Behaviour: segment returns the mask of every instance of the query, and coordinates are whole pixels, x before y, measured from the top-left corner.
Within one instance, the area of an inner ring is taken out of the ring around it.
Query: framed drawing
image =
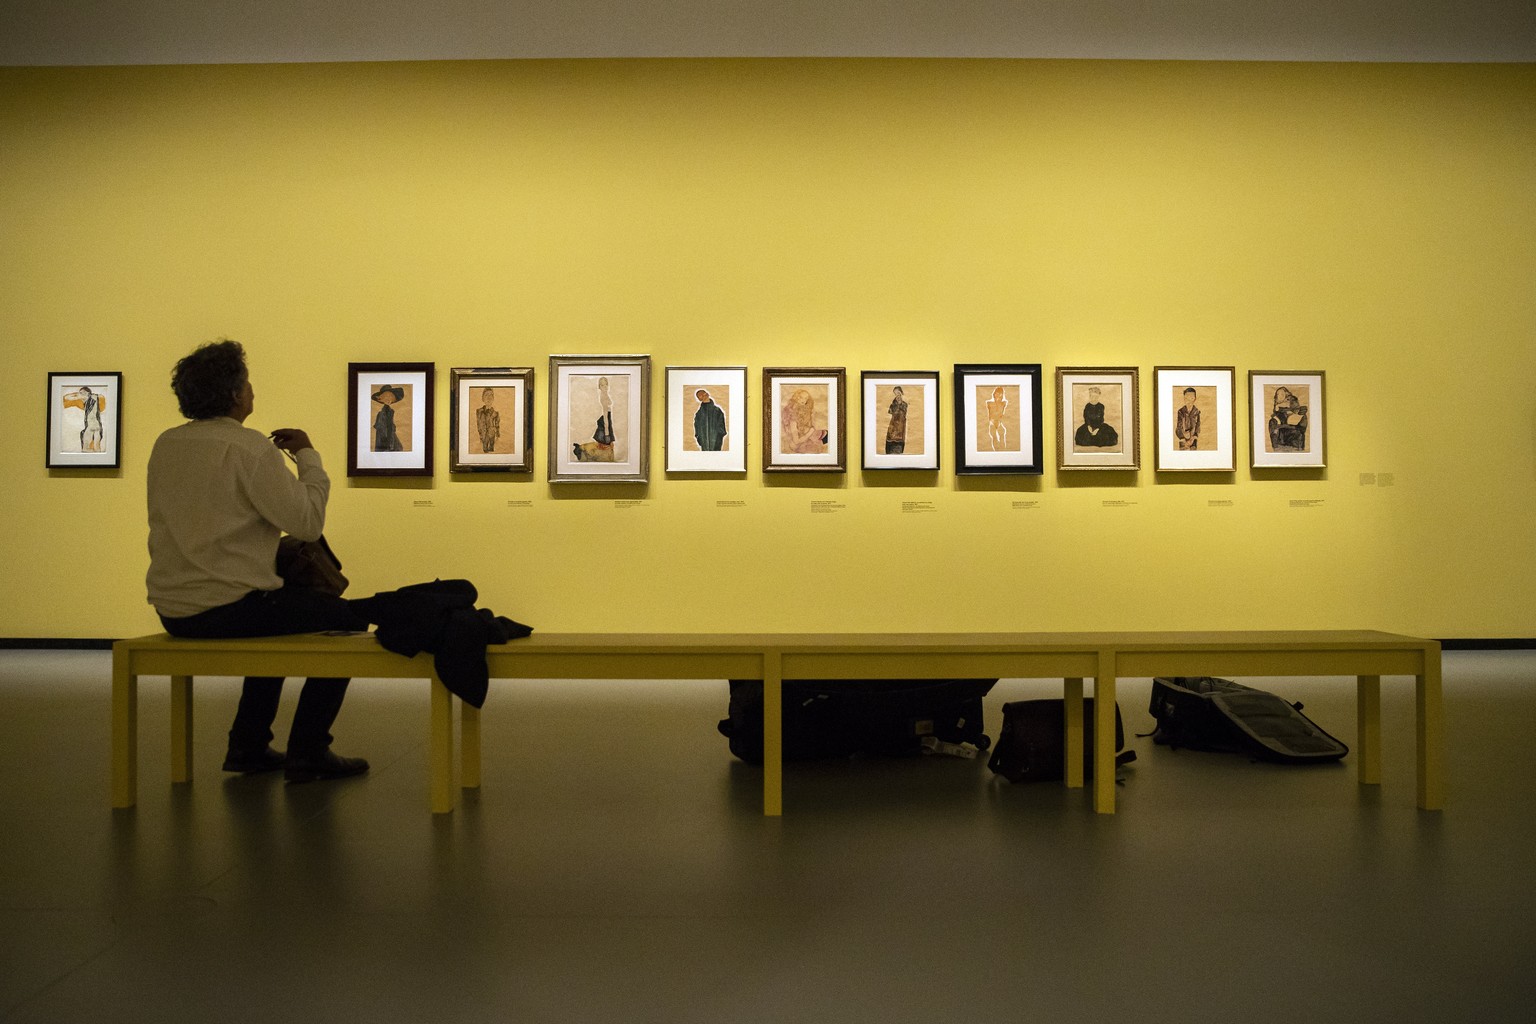
[[[119,468],[121,459],[122,397],[122,374],[118,372],[77,373],[49,372],[47,376],[46,431],[46,468]]]
[[[938,371],[864,371],[861,376],[862,392],[862,412],[863,468],[867,470],[893,469],[937,470],[939,466],[938,431]]]
[[[647,482],[649,462],[649,355],[563,355],[550,358],[549,481],[554,482]]]
[[[348,363],[348,476],[432,476],[433,470],[434,363],[404,362],[400,363]]]
[[[1158,472],[1185,471],[1234,472],[1235,466],[1234,367],[1155,367],[1154,372],[1154,406],[1157,426],[1155,468]]]
[[[505,472],[528,473],[533,470],[533,367],[502,368],[454,368],[450,370],[450,472]]]
[[[1057,468],[1063,470],[1138,470],[1140,466],[1138,369],[1134,367],[1057,368],[1055,377],[1058,426],[1057,445]]]
[[[1322,468],[1326,465],[1325,431],[1324,373],[1320,371],[1249,371],[1251,468]]]
[[[801,471],[846,472],[846,368],[818,368],[765,368],[763,372],[763,410],[764,424],[763,471]]]
[[[1006,474],[1035,475],[1043,473],[1041,394],[1041,365],[1037,364],[957,364],[954,369],[956,449],[956,475]]]
[[[665,400],[666,418],[665,470],[670,473],[746,473],[746,366],[732,367],[667,367]]]

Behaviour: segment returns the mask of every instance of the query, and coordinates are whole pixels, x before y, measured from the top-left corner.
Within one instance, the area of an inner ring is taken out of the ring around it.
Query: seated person
[[[285,586],[274,568],[279,538],[285,532],[306,541],[320,538],[330,482],[304,430],[278,429],[268,436],[242,425],[254,409],[254,394],[241,344],[226,340],[202,346],[176,364],[171,383],[186,423],[163,432],[152,449],[147,474],[150,567],[146,578],[148,597],[170,635],[191,638],[260,637],[329,630],[367,630],[368,622],[343,598],[300,587]],[[289,735],[286,755],[270,747],[283,678],[250,677],[245,680],[223,767],[228,772],[254,773],[283,769],[289,783],[353,776],[369,769],[367,761],[332,753],[330,731],[346,692],[348,679],[309,679],[303,687]],[[297,464],[297,477],[287,468],[284,452]]]
[[[1074,439],[1076,447],[1091,448],[1113,448],[1119,444],[1118,431],[1105,420],[1105,405],[1100,401],[1101,389],[1092,385],[1088,390],[1088,400],[1083,407],[1082,420],[1075,433]]]

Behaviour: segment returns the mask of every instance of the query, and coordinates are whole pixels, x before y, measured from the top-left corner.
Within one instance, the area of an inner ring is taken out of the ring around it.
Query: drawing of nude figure
[[[980,384],[975,386],[978,411],[985,410],[985,416],[976,415],[977,427],[976,447],[978,451],[1016,452],[1020,450],[1019,385],[992,385]]]

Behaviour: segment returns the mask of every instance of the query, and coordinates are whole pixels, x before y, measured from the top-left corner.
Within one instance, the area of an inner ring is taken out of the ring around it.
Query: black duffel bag
[[[1004,703],[1003,722],[996,748],[988,763],[991,770],[1013,782],[1062,780],[1065,776],[1065,701],[1060,698],[1046,698]],[[1094,698],[1083,699],[1084,729],[1083,753],[1085,779],[1093,776],[1094,716]],[[1126,750],[1123,726],[1117,702],[1115,709],[1115,765],[1120,766],[1136,759],[1135,751]]]
[[[785,761],[849,757],[858,755],[913,756],[923,752],[925,739],[945,744],[970,744],[980,752],[991,744],[983,729],[983,699],[995,684],[996,679],[966,680],[793,680],[783,681],[782,751]],[[750,764],[763,763],[763,684],[761,680],[731,680],[728,716],[717,728],[728,739],[731,753]]]

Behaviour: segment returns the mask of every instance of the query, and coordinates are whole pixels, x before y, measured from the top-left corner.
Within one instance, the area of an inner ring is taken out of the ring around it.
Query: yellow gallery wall
[[[1536,67],[1491,66],[961,61],[708,60],[439,63],[0,70],[0,464],[5,482],[0,637],[117,637],[159,628],[143,599],[145,463],[155,434],[180,421],[165,382],[172,362],[200,342],[227,335],[248,345],[258,397],[251,426],[308,428],[335,478],[328,529],[359,594],[435,576],[469,576],[494,610],[549,630],[884,630],[1372,627],[1445,637],[1536,637]],[[760,369],[773,366],[847,366],[853,409],[861,369],[941,370],[943,469],[937,473],[861,472],[855,431],[846,476],[760,472]],[[548,356],[557,353],[649,353],[654,363],[650,484],[550,485],[546,478]],[[347,362],[432,361],[438,370],[437,474],[432,480],[349,480],[344,473]],[[1047,471],[1040,477],[955,477],[950,382],[955,362],[1044,363]],[[673,477],[662,472],[662,368],[712,364],[750,367],[750,468],[744,477]],[[447,474],[448,369],[499,364],[537,367],[536,470],[530,477]],[[1235,365],[1239,384],[1236,473],[1159,475],[1152,470],[1151,370],[1156,365]],[[1088,365],[1140,367],[1144,466],[1138,474],[1055,470],[1053,368]],[[1257,473],[1248,468],[1246,373],[1253,369],[1327,372],[1328,468]],[[42,389],[48,370],[122,371],[126,420],[121,471],[46,470]]]

